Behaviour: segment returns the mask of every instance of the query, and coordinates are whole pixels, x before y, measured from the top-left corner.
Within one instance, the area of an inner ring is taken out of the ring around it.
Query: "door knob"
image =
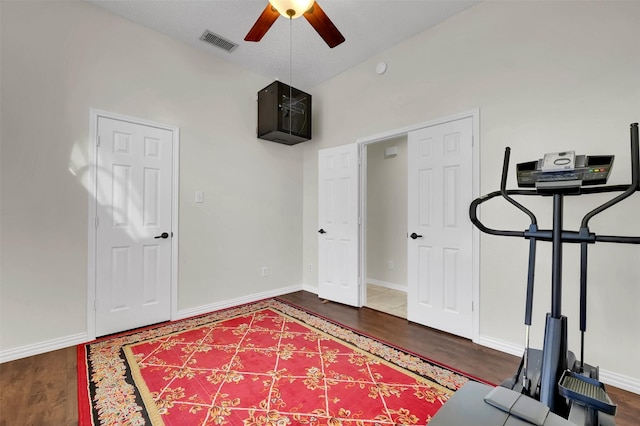
[[[166,239],[170,236],[169,235],[167,232],[163,232],[161,235],[153,237],[156,239],[163,238],[161,239]]]
[[[321,228],[318,232],[321,234],[325,234],[326,232],[325,230]]]
[[[422,238],[422,235],[419,235],[414,232],[414,233],[411,234],[410,237],[415,240],[415,239],[420,238]]]

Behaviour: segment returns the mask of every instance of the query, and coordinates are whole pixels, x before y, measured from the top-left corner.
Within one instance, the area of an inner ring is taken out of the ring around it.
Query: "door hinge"
[[[98,136],[96,142],[96,146],[99,147],[101,143],[101,139],[100,136]]]
[[[94,311],[96,311],[97,313],[98,309],[98,299],[96,299],[98,298],[94,299]]]
[[[99,218],[97,215],[95,218],[95,227],[98,228],[99,226]]]

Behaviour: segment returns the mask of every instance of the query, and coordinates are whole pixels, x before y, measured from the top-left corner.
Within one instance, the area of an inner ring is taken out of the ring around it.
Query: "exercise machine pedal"
[[[617,405],[613,403],[606,391],[604,384],[597,380],[568,370],[563,373],[558,385],[560,395],[572,401],[585,406],[610,415],[616,415]]]

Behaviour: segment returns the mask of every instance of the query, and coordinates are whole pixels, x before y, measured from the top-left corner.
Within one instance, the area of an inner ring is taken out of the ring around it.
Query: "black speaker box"
[[[257,138],[289,145],[300,143],[311,139],[311,95],[278,81],[276,81],[258,92],[258,115]]]

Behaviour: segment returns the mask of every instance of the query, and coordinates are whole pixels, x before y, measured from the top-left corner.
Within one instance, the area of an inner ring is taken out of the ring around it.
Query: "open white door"
[[[172,193],[173,133],[169,130],[122,120],[99,116],[97,124],[97,140],[96,195],[95,332],[99,336],[168,320],[171,316],[172,278]]]
[[[318,274],[319,288],[318,297],[354,306],[360,306],[358,274],[358,230],[358,189],[358,144],[350,144],[318,151],[319,158],[318,179],[319,184],[318,217],[319,247]]]
[[[408,320],[467,338],[472,337],[473,263],[472,225],[468,217],[468,210],[473,194],[473,119],[469,117],[410,132],[408,136],[408,236]]]

